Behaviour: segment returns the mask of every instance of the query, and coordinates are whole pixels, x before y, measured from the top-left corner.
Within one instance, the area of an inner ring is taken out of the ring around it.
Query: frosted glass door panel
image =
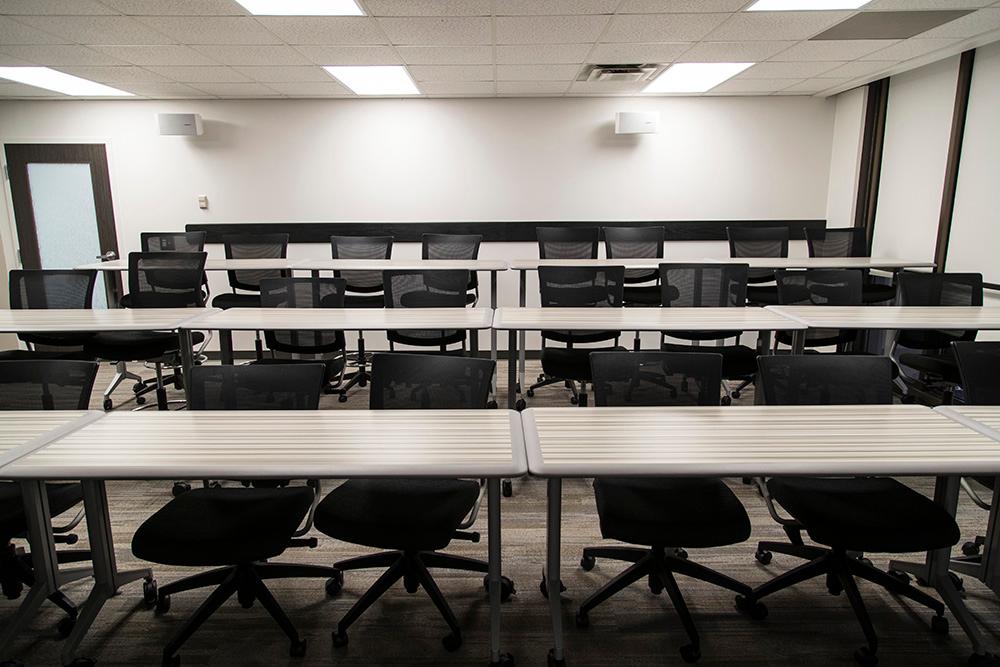
[[[42,269],[65,269],[91,262],[102,253],[98,235],[98,226],[90,163],[29,163],[27,167],[28,179]],[[106,308],[106,299],[103,290],[97,289],[94,295],[94,307]]]

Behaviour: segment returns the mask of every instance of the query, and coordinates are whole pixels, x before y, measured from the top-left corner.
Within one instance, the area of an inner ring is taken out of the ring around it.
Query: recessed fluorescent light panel
[[[419,95],[420,93],[405,67],[401,66],[325,66],[325,70],[358,95],[380,95],[384,96]]]
[[[756,63],[679,63],[671,66],[654,79],[642,92],[647,93],[698,93],[708,91],[750,67]]]
[[[252,14],[257,15],[314,16],[363,16],[364,12],[355,0],[235,0]]]
[[[798,11],[821,10],[848,10],[857,9],[869,3],[872,0],[758,0],[745,11]]]
[[[0,67],[0,78],[6,79],[49,90],[73,96],[133,96],[133,94],[82,78],[74,76],[45,67]]]

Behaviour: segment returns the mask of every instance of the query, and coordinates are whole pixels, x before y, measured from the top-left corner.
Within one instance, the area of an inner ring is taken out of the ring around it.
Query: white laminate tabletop
[[[402,476],[411,477],[517,477],[527,472],[519,413],[511,410],[391,410],[114,412],[15,461],[3,471],[11,479],[83,479],[332,478]]]
[[[234,308],[214,312],[186,322],[183,329],[235,330],[361,330],[376,331],[383,330],[449,330],[490,329],[494,310],[486,308]]]
[[[96,411],[60,411],[30,410],[28,411],[0,411],[0,476],[7,465],[58,437],[102,417],[104,413]]]
[[[806,328],[801,323],[765,309],[752,307],[704,308],[586,308],[503,307],[497,308],[492,327],[499,330],[573,330],[580,331],[595,330],[663,331],[706,330],[749,331],[798,330]]]
[[[622,266],[628,269],[657,269],[660,263],[702,263],[702,260],[682,260],[659,258],[611,258],[583,259],[526,259],[510,260],[509,265],[512,270],[535,271],[540,266],[573,267],[589,267]]]
[[[505,271],[508,267],[507,262],[496,260],[442,260],[404,259],[385,259],[379,260],[319,258],[300,260],[295,268],[313,270],[362,271],[403,270],[450,270],[489,271]]]
[[[110,309],[0,309],[0,332],[79,332],[176,330],[183,323],[196,317],[215,312],[215,308],[114,308]]]
[[[995,441],[926,407],[914,405],[827,406],[771,406],[623,408],[532,408],[522,413],[530,473],[543,476],[588,477],[598,475],[657,476],[889,475],[1000,474],[1000,449]]]
[[[766,309],[798,321],[810,328],[904,329],[993,330],[1000,329],[1000,307],[918,306],[832,306],[802,305],[798,306],[767,306]]]
[[[936,264],[930,261],[889,258],[855,257],[724,257],[720,258],[706,258],[704,262],[721,263],[746,263],[753,269],[889,269],[916,268],[933,268]]]
[[[1000,406],[992,405],[949,405],[936,407],[935,410],[995,440],[1000,443]]]
[[[217,259],[209,258],[206,263],[205,270],[209,271],[236,270],[288,270],[295,269],[302,260],[287,258],[229,259]],[[76,270],[91,270],[111,272],[128,270],[128,258],[83,264],[75,267]]]

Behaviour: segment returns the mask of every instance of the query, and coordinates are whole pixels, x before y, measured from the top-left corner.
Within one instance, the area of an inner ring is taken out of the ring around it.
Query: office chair
[[[421,236],[422,250],[422,259],[429,260],[474,260],[478,258],[479,251],[483,236],[479,234],[434,234],[426,233]],[[476,305],[479,297],[478,286],[478,272],[471,271],[466,295],[467,305]]]
[[[656,258],[663,259],[665,232],[665,227],[603,227],[607,259]],[[625,269],[624,306],[660,306],[659,273],[654,269]]]
[[[346,280],[345,308],[384,308],[383,274],[381,270],[349,270],[347,271],[334,271],[334,276]],[[332,259],[357,260],[386,260],[391,258],[393,236],[330,236]],[[347,392],[355,386],[365,387],[370,380],[370,374],[367,370],[371,357],[365,350],[364,331],[358,331],[358,351],[348,355],[348,360],[357,370],[345,376],[341,400],[346,400]]]
[[[340,393],[340,401],[346,401],[346,395],[336,389],[342,384],[345,365],[346,344],[343,330],[280,330],[263,332],[265,343],[272,356],[253,362],[257,364],[320,363],[325,366],[324,389],[327,393]],[[343,308],[346,284],[343,278],[274,278],[261,281],[261,306],[265,308]]]
[[[600,228],[595,227],[572,227],[536,227],[536,236],[539,247],[539,259],[597,259],[598,253]]]
[[[470,272],[466,270],[438,269],[421,270],[389,270],[383,272],[385,308],[465,308],[467,301],[466,297]],[[386,332],[390,350],[395,351],[396,344],[424,347],[437,347],[441,353],[448,352],[448,345],[459,343],[464,352],[467,334],[465,330],[394,330]]]
[[[750,520],[741,502],[720,478],[598,478],[593,481],[602,538],[646,547],[605,546],[584,548],[580,564],[585,571],[591,571],[600,557],[632,564],[582,603],[576,617],[577,627],[589,626],[589,611],[638,580],[646,577],[650,590],[656,595],[666,590],[690,640],[679,650],[686,663],[700,659],[700,639],[692,617],[674,575],[679,574],[722,587],[749,598],[751,587],[690,559],[682,547],[712,548],[745,542],[750,536]],[[723,359],[719,354],[650,352],[597,352],[590,355],[596,406],[636,406],[719,405],[719,388],[722,378]],[[755,618],[764,618],[768,612],[762,603],[747,605],[745,610]]]
[[[789,229],[785,227],[736,227],[728,226],[726,230],[730,248],[730,256],[734,258],[747,257],[788,257]],[[777,286],[762,285],[758,283],[769,283],[775,280],[775,272],[770,269],[750,269],[748,275],[747,299],[751,305],[774,305],[778,303]]]
[[[808,270],[779,270],[775,272],[779,305],[857,306],[862,305],[863,275],[859,269],[810,269]],[[810,329],[804,332],[805,347],[812,348],[835,346],[839,347],[854,343],[857,337],[856,330],[826,329]],[[775,343],[792,346],[792,333],[785,331],[776,332]]]
[[[948,626],[942,603],[909,584],[905,577],[882,571],[858,556],[858,552],[906,553],[948,548],[958,542],[961,533],[953,517],[940,505],[890,477],[781,477],[768,479],[761,487],[772,516],[781,524],[789,538],[789,543],[759,542],[755,556],[760,563],[768,564],[774,551],[809,561],[755,588],[746,604],[815,577],[825,576],[827,589],[833,596],[845,591],[868,643],[853,654],[858,663],[866,667],[877,664],[877,636],[855,580],[857,576],[933,610],[931,629],[946,634]],[[892,404],[891,360],[882,356],[814,355],[766,355],[758,358],[765,404],[781,405]],[[823,547],[803,544],[801,534],[802,530]],[[772,500],[785,509],[793,519],[779,516]]]
[[[582,332],[546,330],[541,332],[542,338],[541,362],[542,370],[537,382],[528,388],[526,395],[531,398],[537,388],[563,382],[572,392],[570,403],[586,407],[587,401],[586,385],[592,381],[589,354],[596,351],[620,350],[618,343],[621,331],[588,331]],[[538,266],[541,307],[621,307],[623,303],[624,266],[583,267],[563,266]],[[575,346],[582,344],[600,343],[613,340],[614,348],[580,348]],[[548,346],[549,341],[563,343],[566,347],[560,348]],[[576,386],[576,382],[580,382],[580,390]]]
[[[204,306],[204,293],[201,287],[207,253],[151,252],[129,254],[128,287],[127,302],[130,308],[176,308]],[[167,362],[176,367],[178,363],[179,339],[175,332],[129,331],[100,332],[89,339],[84,346],[85,353],[117,364],[129,361],[146,361],[154,364],[156,376],[155,389],[158,409],[165,410],[168,404],[163,380],[162,365]],[[104,392],[103,408],[108,411],[113,407],[110,395],[116,386],[114,382]],[[193,344],[201,344],[205,339],[201,332],[192,332]],[[141,407],[144,399],[137,394],[136,401]]]
[[[17,360],[0,361],[0,410],[87,410],[99,364],[90,361],[56,360],[41,356],[33,356],[30,352]],[[14,482],[0,482],[0,589],[7,599],[18,599],[25,586],[35,585],[31,556],[23,548],[15,546],[12,541],[26,538],[27,526],[20,485]],[[50,514],[55,518],[82,502],[83,496],[80,483],[51,483],[46,485]],[[57,591],[47,598],[68,614],[57,625],[60,636],[66,637],[74,626],[78,611],[76,606],[63,592]],[[70,533],[81,521],[83,514],[82,508],[68,524],[53,527],[55,543],[76,544],[78,537]],[[56,551],[57,563],[64,564],[91,560],[90,550]],[[92,568],[84,568],[73,573],[74,578],[91,577]]]
[[[158,587],[155,598],[155,612],[162,614],[168,612],[172,594],[212,586],[216,587],[163,649],[163,665],[180,665],[177,653],[189,637],[234,593],[245,609],[258,600],[290,639],[290,656],[303,657],[307,646],[267,586],[265,580],[296,577],[330,577],[339,574],[333,567],[270,562],[292,546],[316,547],[316,540],[296,539],[297,530],[309,513],[316,495],[314,486],[261,486],[245,488],[197,488],[173,499],[138,526],[132,540],[132,552],[137,558],[158,564],[191,567],[216,567]],[[323,364],[297,364],[291,365],[200,366],[193,369],[189,390],[192,410],[317,410],[324,373]]]
[[[870,257],[867,241],[867,233],[864,228],[851,227],[843,228],[806,229],[805,233],[810,257]],[[862,300],[865,304],[885,303],[895,300],[897,288],[894,284],[883,284],[875,282],[871,279],[869,270],[863,271]]]
[[[974,330],[900,330],[893,347],[901,347],[920,352],[899,351],[898,361],[901,366],[917,372],[916,389],[935,396],[939,394],[941,402],[950,404],[954,387],[960,384],[961,378],[951,345],[954,341],[974,341],[978,332]],[[980,273],[932,273],[902,272],[899,277],[899,303],[903,306],[983,306],[983,281]]]
[[[9,275],[9,301],[11,309],[91,309],[97,271],[87,270],[10,270]],[[94,334],[87,332],[52,332],[36,333],[26,332],[17,334],[18,339],[25,343],[29,350],[11,350],[0,352],[0,359],[11,360],[22,358],[83,358],[83,344]]]
[[[488,573],[488,565],[484,561],[440,553],[455,537],[470,539],[459,530],[471,526],[481,493],[480,482],[451,479],[351,479],[329,493],[316,510],[315,525],[324,534],[347,543],[388,550],[335,563],[339,571],[389,567],[340,620],[332,636],[335,647],[348,645],[348,628],[401,578],[406,591],[413,594],[422,586],[451,630],[442,642],[448,651],[457,650],[463,641],[457,619],[427,568],[433,568]],[[370,409],[485,409],[496,362],[453,356],[414,354],[375,354],[372,366]],[[336,595],[342,590],[343,578],[331,578],[327,583],[327,594]],[[501,599],[506,600],[515,592],[512,580],[502,578]]]
[[[240,307],[260,307],[260,284],[263,279],[287,277],[287,271],[270,269],[240,269],[227,271],[228,280],[233,292],[228,294],[220,294],[212,302],[213,307],[224,309]],[[284,233],[269,233],[267,234],[242,234],[226,235],[222,237],[226,259],[281,259],[286,257],[289,235]]]

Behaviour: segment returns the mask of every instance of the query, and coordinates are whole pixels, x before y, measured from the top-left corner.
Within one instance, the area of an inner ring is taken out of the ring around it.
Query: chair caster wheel
[[[514,657],[508,653],[504,653],[500,655],[500,656],[498,661],[492,661],[489,663],[489,667],[514,667],[515,663]]]
[[[414,577],[404,575],[403,580],[404,589],[407,593],[411,594],[415,594],[420,588],[420,584],[418,580]]]
[[[149,578],[143,582],[143,600],[147,608],[152,608],[158,601],[158,589],[157,582],[153,579]]]
[[[180,655],[174,655],[172,656],[164,656],[164,657],[161,663],[162,667],[177,667],[181,664]]]
[[[342,572],[338,572],[335,576],[328,578],[325,585],[326,594],[331,597],[336,597],[342,592],[344,577]]]
[[[861,557],[857,559],[861,563],[869,567],[874,567],[873,563],[872,562],[869,558],[865,557]]]
[[[908,573],[898,570],[890,569],[887,573],[889,576],[897,580],[902,583],[907,584],[911,584],[912,578]]]
[[[731,397],[727,396],[723,396],[722,398],[721,396],[720,402],[722,406],[729,406],[733,403]]]
[[[996,667],[1000,666],[1000,657],[988,652],[981,654],[972,654],[967,662],[968,667]]]
[[[980,554],[980,545],[972,541],[968,541],[963,544],[961,548],[962,554],[968,557],[972,557],[976,556]]]
[[[953,585],[958,592],[964,592],[964,583],[961,577],[952,572],[948,572],[948,575]]]
[[[358,386],[363,388],[367,386],[368,382],[366,378],[361,378],[358,383]]]
[[[156,601],[154,609],[155,613],[160,614],[164,614],[169,611],[171,604],[171,599],[169,595],[164,595],[160,594]]]
[[[534,390],[529,388],[525,393],[527,397],[534,397],[535,393]]]
[[[755,560],[759,563],[763,565],[768,565],[772,560],[773,556],[772,552],[758,549],[754,555]]]
[[[549,595],[547,582],[544,576],[539,585],[539,589],[542,595],[548,600]],[[560,580],[559,585],[559,592],[561,593],[567,591],[565,586]]]
[[[878,663],[878,656],[866,646],[858,649],[854,652],[854,657],[857,663],[862,667],[875,667]]]
[[[578,405],[579,401],[578,397],[576,396],[571,396],[569,400],[570,404],[574,405]]]
[[[83,657],[79,657],[74,659],[70,664],[69,662],[69,667],[94,667],[96,664],[96,660],[91,658]],[[176,664],[179,664],[179,658],[178,661]]]
[[[837,596],[841,594],[843,590],[842,584],[835,574],[827,574],[826,579],[826,583],[827,589],[830,595]]]
[[[191,490],[191,485],[186,482],[174,482],[171,493],[174,497],[178,497],[183,494]]]
[[[136,396],[135,400],[137,405],[144,405],[146,402],[146,398],[143,396]]]
[[[104,411],[111,411],[113,407],[113,403],[111,399],[109,398],[105,398],[102,405]]]
[[[338,402],[342,403],[346,403],[348,400],[348,396],[345,394],[340,394],[338,397]]]
[[[949,622],[947,618],[943,616],[938,616],[936,615],[931,618],[931,628],[933,632],[943,635],[947,635],[949,631]]]
[[[732,399],[737,400],[741,397],[741,392],[737,390],[731,391],[731,395]]]
[[[564,658],[557,660],[554,656],[554,649],[550,649],[547,655],[547,667],[566,667],[566,662]]]
[[[927,587],[929,586],[929,582],[925,579],[921,577],[916,577],[915,581],[917,585],[923,587]]]
[[[349,641],[347,633],[337,630],[332,633],[332,640],[333,646],[337,648],[341,648],[347,646]]]
[[[300,658],[305,656],[306,652],[307,643],[304,639],[302,640],[294,641],[290,644],[289,655],[294,658]]]
[[[681,548],[677,548],[674,552],[674,556],[679,559],[688,560],[688,553],[685,549]]]
[[[507,498],[512,497],[513,493],[512,480],[508,479],[504,479],[501,483],[501,490],[502,496]]]
[[[664,589],[662,583],[658,577],[654,575],[649,575],[647,579],[647,585],[649,589],[652,594],[657,595],[661,594]]]
[[[462,644],[462,638],[460,634],[456,633],[452,633],[442,638],[442,644],[446,651],[453,652],[459,649]]]
[[[680,653],[683,660],[688,663],[693,663],[698,661],[701,656],[700,649],[698,646],[689,644],[690,645],[685,645],[680,648]]]
[[[577,628],[584,629],[589,627],[589,616],[587,613],[580,611],[575,616],[575,624]]]
[[[507,577],[501,576],[500,583],[500,596],[501,602],[507,602],[512,595],[516,593],[516,589],[513,581]],[[489,594],[489,577],[487,574],[483,579],[484,590]]]
[[[762,620],[766,618],[768,614],[768,609],[763,603],[743,595],[737,595],[735,599],[736,609],[745,614],[754,620]]]
[[[590,571],[594,568],[596,563],[596,559],[592,556],[584,555],[580,561],[580,567],[585,571]]]
[[[76,620],[75,616],[65,616],[57,623],[57,633],[60,638],[65,638],[69,636],[75,626]]]
[[[515,404],[515,408],[518,412],[523,411],[526,407],[526,402],[522,399],[518,399]]]
[[[495,400],[489,400],[487,404],[487,409],[498,409],[498,402]]]

